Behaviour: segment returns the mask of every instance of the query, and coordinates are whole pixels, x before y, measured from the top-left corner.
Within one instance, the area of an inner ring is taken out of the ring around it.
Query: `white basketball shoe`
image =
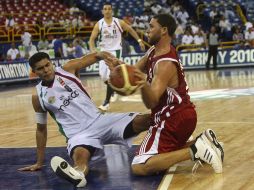
[[[118,98],[118,95],[116,93],[115,91],[111,97],[110,102],[116,102]]]
[[[109,103],[104,103],[98,107],[101,111],[105,112],[109,110],[110,106],[109,107]]]
[[[202,138],[202,135],[196,138],[196,142],[192,145],[190,147],[190,151],[193,162],[194,161],[201,164],[200,161],[203,161],[211,165],[215,172],[216,173],[222,173],[222,161],[215,151],[207,141]],[[197,169],[196,164],[195,164],[192,170]]]
[[[210,145],[215,151],[219,157],[220,157],[222,162],[224,161],[224,154],[223,143],[218,141],[215,133],[212,129],[208,129],[204,131],[201,135],[202,138],[207,141]]]
[[[56,174],[58,176],[68,181],[73,184],[77,187],[84,187],[87,183],[87,182],[83,173],[76,170],[68,164],[68,162],[63,159],[62,158],[58,156],[54,156],[51,160],[51,166],[53,170]]]

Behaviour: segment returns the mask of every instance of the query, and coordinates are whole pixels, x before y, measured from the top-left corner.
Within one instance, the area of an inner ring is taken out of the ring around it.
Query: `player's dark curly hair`
[[[157,20],[159,24],[163,27],[167,27],[168,32],[169,36],[173,36],[177,26],[175,19],[170,15],[168,14],[157,14],[159,15],[155,15],[153,18]]]
[[[50,60],[50,58],[48,54],[44,52],[40,52],[36,53],[32,56],[31,56],[29,60],[29,64],[31,68],[34,68],[37,62],[41,61],[42,59],[46,59]]]

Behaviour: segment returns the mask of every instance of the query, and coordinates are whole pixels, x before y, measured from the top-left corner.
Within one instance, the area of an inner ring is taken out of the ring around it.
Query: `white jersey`
[[[101,114],[95,105],[82,85],[81,81],[74,75],[70,73],[63,70],[63,69],[59,67],[55,69],[55,78],[52,85],[49,87],[43,85],[41,81],[36,87],[40,102],[41,106],[44,110],[49,112],[52,117],[57,123],[61,132],[68,138],[70,138],[76,134],[82,131],[89,130],[91,126]]]
[[[99,27],[99,46],[101,50],[106,51],[121,50],[122,48],[122,33],[123,31],[120,25],[119,19],[118,19],[114,17],[112,18],[112,22],[111,24],[107,24],[103,18],[98,21]]]

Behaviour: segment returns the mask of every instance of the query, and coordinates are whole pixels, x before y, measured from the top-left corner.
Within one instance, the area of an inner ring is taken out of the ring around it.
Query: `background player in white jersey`
[[[34,72],[40,77],[41,81],[36,87],[36,90],[32,96],[32,101],[33,107],[36,113],[37,128],[36,132],[37,152],[37,162],[33,165],[19,169],[22,171],[34,171],[42,168],[44,161],[47,138],[47,111],[58,124],[59,129],[66,138],[68,143],[67,148],[69,156],[74,160],[75,169],[69,165],[66,161],[61,158],[56,156],[51,159],[51,167],[57,175],[66,179],[78,187],[85,186],[86,182],[85,176],[88,171],[88,161],[97,157],[102,153],[104,144],[111,144],[130,145],[130,138],[142,131],[147,130],[149,126],[149,115],[142,115],[135,113],[108,113],[102,114],[93,102],[83,86],[80,80],[76,75],[80,69],[89,66],[109,54],[105,52],[97,52],[87,55],[81,58],[70,60],[61,68],[60,67],[54,68],[48,54],[40,52],[33,55],[29,60],[29,64]]]
[[[107,51],[114,55],[118,58],[120,58],[122,53],[122,35],[123,31],[125,31],[131,34],[138,42],[142,51],[146,50],[145,49],[143,42],[133,28],[122,20],[114,17],[112,15],[112,5],[109,3],[105,3],[103,6],[102,12],[104,17],[96,23],[96,24],[93,29],[89,42],[90,51],[94,52],[96,49],[95,44],[95,40],[98,36],[98,41],[100,50],[103,51]],[[109,79],[109,75],[110,71],[104,61],[102,60],[99,65],[99,73],[103,81],[106,83],[107,87],[106,96],[105,100],[101,106],[99,106],[100,109],[104,111],[108,110],[110,102],[111,97],[114,93],[113,89],[107,84],[107,80]]]
[[[198,162],[203,161],[211,165],[216,173],[222,173],[222,163],[224,154],[223,149],[217,140],[214,131],[210,129],[203,132],[195,141],[187,143],[187,141],[193,132],[196,126],[197,118],[195,107],[191,101],[188,92],[188,88],[182,66],[175,49],[171,44],[172,37],[176,28],[176,22],[172,16],[165,14],[160,14],[153,17],[150,22],[150,28],[148,31],[148,41],[152,46],[141,60],[134,65],[138,68],[135,72],[137,77],[144,79],[139,82],[142,85],[141,92],[142,99],[146,107],[151,110],[151,125],[132,163],[132,171],[138,175],[147,175],[154,174],[158,172],[164,171],[176,163],[186,160],[191,159]],[[105,60],[110,67],[122,62],[114,58]]]

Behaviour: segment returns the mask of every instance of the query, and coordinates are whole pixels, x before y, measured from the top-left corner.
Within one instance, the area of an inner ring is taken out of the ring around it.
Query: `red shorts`
[[[145,163],[147,159],[154,155],[174,151],[180,149],[184,146],[191,135],[195,129],[197,121],[197,117],[196,112],[194,108],[187,108],[185,109],[173,114],[168,118],[167,118],[156,125],[151,126],[144,139],[134,159],[132,164]]]

